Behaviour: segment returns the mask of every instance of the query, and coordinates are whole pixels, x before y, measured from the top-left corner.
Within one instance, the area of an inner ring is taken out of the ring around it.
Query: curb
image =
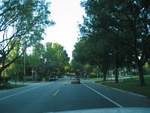
[[[139,94],[132,92],[120,89],[109,86],[104,85],[97,83],[93,82],[96,84],[101,85],[106,87],[111,88],[118,91],[124,92],[137,96],[144,98],[149,98],[147,96]]]
[[[137,96],[145,98],[148,96],[146,96],[132,92],[120,89],[112,87],[111,86],[112,89],[124,92]]]

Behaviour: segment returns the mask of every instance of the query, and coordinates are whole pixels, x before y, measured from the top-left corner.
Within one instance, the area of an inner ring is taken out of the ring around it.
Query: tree
[[[78,76],[83,76],[85,72],[84,65],[78,61],[77,61],[73,59],[71,62],[72,73]]]
[[[30,70],[27,70],[33,73],[32,74],[33,80],[38,80],[38,78],[44,77],[45,73],[40,73],[42,69],[43,71],[44,69],[43,70],[44,66],[44,59],[45,49],[44,45],[39,43],[39,44],[34,45],[32,49],[31,54],[28,55],[26,59],[26,67],[30,67]]]
[[[42,34],[44,33],[44,30],[47,26],[55,24],[50,20],[49,19],[50,11],[48,10],[50,3],[49,3],[44,0],[40,1],[36,0],[26,0],[22,1],[18,0],[6,0],[2,1],[1,2],[0,11],[1,9],[0,16],[0,38],[1,36],[0,43],[0,65],[1,63],[0,73],[16,60],[23,55],[23,54],[28,46],[29,47],[35,43],[35,42],[39,42],[42,38]],[[18,51],[16,55],[13,59],[10,59],[7,57],[16,46]]]
[[[103,38],[99,39],[100,37],[98,35],[94,34],[90,35],[89,36],[89,37],[81,39],[75,46],[75,50],[73,52],[73,58],[77,61],[83,64],[90,64],[92,66],[96,66],[102,71],[103,75],[104,82],[106,79],[106,74],[109,67],[110,61],[111,63],[110,58],[110,51],[107,51],[109,46],[107,45],[111,43],[107,43],[102,39]]]
[[[139,77],[140,82],[140,86],[144,86],[146,85],[144,80],[143,71],[143,67],[147,60],[150,56],[150,45],[149,47],[150,42],[149,27],[148,25],[150,24],[149,21],[150,20],[149,16],[150,6],[149,7],[150,3],[149,1],[145,1],[139,0],[138,1],[132,0],[127,0],[124,2],[117,2],[119,3],[114,2],[114,5],[117,7],[113,9],[116,11],[110,13],[115,17],[112,17],[119,21],[118,24],[119,27],[115,26],[116,27],[121,31],[123,37],[122,37],[124,41],[124,45],[128,46],[132,51],[133,52],[134,60],[137,66]]]
[[[95,1],[89,0],[90,1],[85,1],[80,4],[85,8],[85,9],[87,16],[88,17],[84,17],[84,26],[82,29],[82,34],[87,35],[91,34],[92,33],[99,32],[100,28],[105,30],[110,34],[112,34],[112,38],[110,38],[112,42],[116,45],[118,43],[119,45],[115,46],[114,49],[117,53],[116,56],[120,50],[120,45],[125,45],[128,50],[129,48],[131,52],[132,50],[132,55],[137,66],[139,74],[140,86],[145,86],[145,83],[142,69],[147,60],[150,56],[150,46],[149,23],[150,1],[146,0],[147,1],[139,0],[126,0],[122,1],[114,0],[113,1],[107,0],[100,1],[100,0]]]
[[[47,42],[46,44],[45,55],[44,53],[45,67],[46,65],[48,75],[52,74],[56,75],[60,75],[65,73],[65,67],[69,65],[69,58],[67,52],[66,54],[66,50],[63,49],[65,48],[61,45],[57,43],[54,43],[54,44],[50,42]]]

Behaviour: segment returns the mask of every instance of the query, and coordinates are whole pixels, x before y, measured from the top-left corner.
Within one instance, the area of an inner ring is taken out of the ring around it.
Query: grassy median
[[[98,81],[97,83],[104,85],[105,85],[116,88],[121,89],[127,91],[128,91],[139,94],[147,96],[149,99],[150,97],[150,75],[146,75],[145,77],[145,81],[147,85],[148,86],[140,87],[139,85],[139,81],[138,77],[131,78],[127,79],[125,79],[122,81],[118,83],[114,83],[114,81]]]

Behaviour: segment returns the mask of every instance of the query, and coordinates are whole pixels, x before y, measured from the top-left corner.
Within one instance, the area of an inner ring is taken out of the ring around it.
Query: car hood
[[[150,108],[102,108],[100,109],[92,109],[78,110],[65,111],[57,112],[45,112],[48,113],[150,113]]]

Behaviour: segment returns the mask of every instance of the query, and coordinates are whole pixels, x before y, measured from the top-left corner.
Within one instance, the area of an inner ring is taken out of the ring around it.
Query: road
[[[131,93],[118,90],[108,87],[105,86],[92,83],[93,82],[83,80],[81,84],[70,84],[70,82],[69,78],[62,78],[57,81],[49,82],[34,83],[24,87],[20,88],[12,89],[10,90],[0,91],[0,113],[35,113],[54,112],[61,111],[76,110],[85,109],[104,108],[108,108],[127,107],[150,107],[150,100],[143,96],[137,95]]]

